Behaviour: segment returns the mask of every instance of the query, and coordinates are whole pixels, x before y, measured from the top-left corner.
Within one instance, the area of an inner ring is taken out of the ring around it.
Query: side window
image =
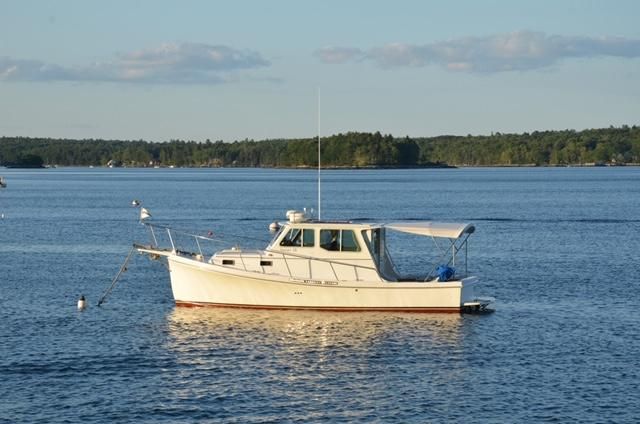
[[[290,229],[281,241],[279,246],[301,246],[301,239],[302,229]]]
[[[342,246],[341,251],[348,251],[353,252],[360,251],[360,248],[356,239],[355,234],[352,230],[342,230]]]
[[[361,250],[356,239],[355,233],[351,230],[320,230],[320,245],[323,249],[331,251],[345,251],[356,252]]]
[[[340,251],[340,230],[329,230],[321,229],[320,232],[320,245],[323,249],[331,251]]]
[[[302,243],[303,247],[313,247],[315,244],[315,230],[311,229],[304,229],[303,232],[303,241]]]

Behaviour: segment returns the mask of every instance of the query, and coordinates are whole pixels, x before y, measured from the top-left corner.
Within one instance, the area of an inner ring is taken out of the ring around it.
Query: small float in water
[[[81,295],[81,296],[77,302],[77,308],[79,311],[83,311],[87,306],[86,299],[84,295]]]

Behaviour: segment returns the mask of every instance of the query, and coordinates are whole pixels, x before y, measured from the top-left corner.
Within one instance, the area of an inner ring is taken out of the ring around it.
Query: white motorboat
[[[381,224],[344,221],[326,221],[310,219],[305,212],[287,211],[287,221],[279,223],[279,228],[272,240],[264,250],[246,250],[236,247],[221,250],[212,255],[205,253],[202,246],[216,238],[178,232],[168,227],[145,223],[152,237],[151,245],[133,245],[137,250],[155,259],[166,259],[170,273],[171,286],[176,305],[185,306],[206,306],[281,309],[304,309],[342,311],[379,311],[452,312],[483,311],[493,302],[492,298],[478,296],[477,292],[479,281],[477,277],[467,275],[467,255],[468,239],[476,228],[469,223],[403,222]],[[395,265],[387,247],[387,234],[391,230],[431,238],[442,255],[419,277],[402,276]],[[192,243],[190,249],[181,248],[176,240],[188,240]],[[161,247],[158,241],[164,239],[168,242],[166,247]]]

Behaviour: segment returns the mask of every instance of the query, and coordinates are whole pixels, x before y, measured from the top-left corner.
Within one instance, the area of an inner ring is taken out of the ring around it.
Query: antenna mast
[[[318,158],[318,220],[321,220],[321,148],[320,125],[320,87],[318,87],[318,94],[317,92],[318,100]]]

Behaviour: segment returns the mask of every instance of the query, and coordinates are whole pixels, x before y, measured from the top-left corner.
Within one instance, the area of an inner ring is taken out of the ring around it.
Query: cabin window
[[[301,241],[302,229],[290,229],[281,241],[279,246],[301,246]]]
[[[352,230],[321,230],[320,233],[321,247],[326,250],[333,251],[360,251],[360,248],[356,239],[355,234]]]
[[[344,251],[356,252],[360,250],[355,234],[352,230],[342,230],[342,235],[341,240],[342,238],[341,250]]]
[[[312,229],[304,229],[303,232],[303,247],[313,247],[315,244],[315,231]]]
[[[321,229],[320,232],[320,239],[321,247],[326,250],[333,251],[340,251],[340,230],[329,230]]]
[[[313,247],[315,244],[314,229],[290,229],[281,241],[280,244],[282,246]]]
[[[222,262],[223,265],[234,265],[235,263],[235,261],[230,259],[223,259]]]
[[[260,262],[260,266],[272,266],[272,261],[268,260],[261,260]]]

